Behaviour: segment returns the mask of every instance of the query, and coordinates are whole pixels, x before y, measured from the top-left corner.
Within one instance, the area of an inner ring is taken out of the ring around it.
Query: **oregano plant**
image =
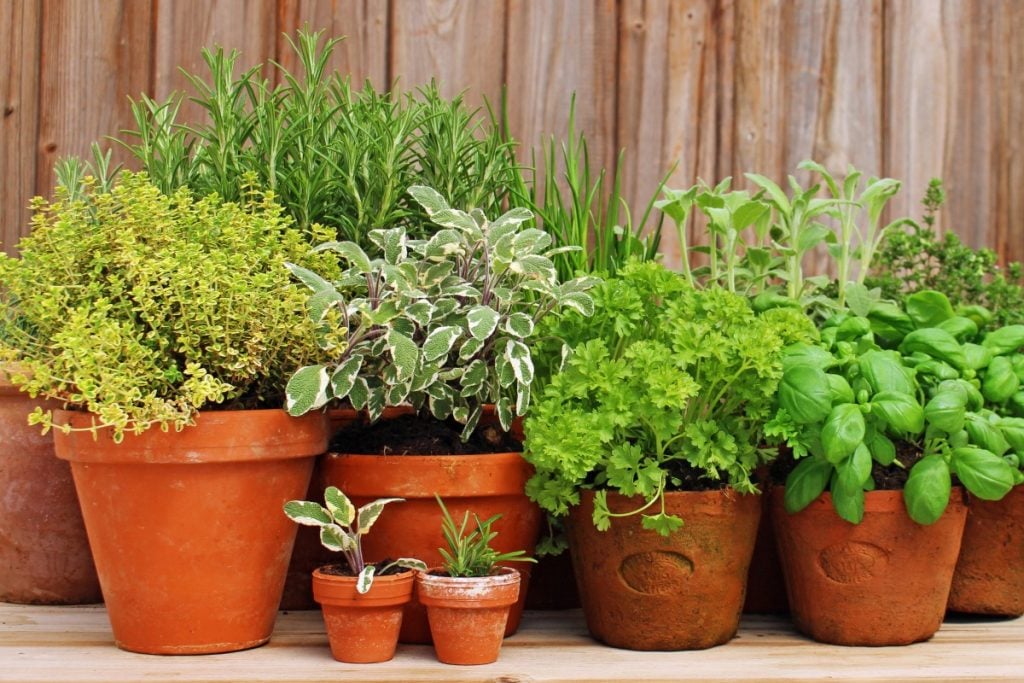
[[[387,407],[407,402],[439,419],[453,418],[464,425],[463,438],[468,438],[480,419],[484,404],[494,404],[503,429],[509,429],[514,415],[526,412],[535,374],[531,350],[527,343],[543,316],[565,307],[589,316],[594,306],[588,291],[597,280],[585,276],[559,283],[551,257],[571,247],[551,249],[552,237],[540,230],[522,226],[533,217],[527,209],[513,209],[491,222],[478,208],[468,213],[451,207],[437,191],[418,185],[408,191],[438,227],[429,239],[410,239],[403,227],[373,230],[369,236],[383,256],[372,258],[355,241],[322,243],[316,250],[335,252],[343,264],[342,276],[334,282],[302,266],[290,264],[291,272],[311,290],[308,311],[318,328],[324,361],[300,368],[287,384],[287,409],[296,416],[323,406],[330,400],[348,400],[356,409],[366,409],[372,421]]]
[[[384,506],[393,502],[403,502],[401,498],[377,499],[357,509],[351,501],[337,487],[329,486],[324,493],[326,507],[310,501],[291,500],[284,504],[284,513],[292,520],[302,525],[319,527],[321,544],[329,550],[342,553],[353,575],[357,577],[356,590],[363,595],[370,590],[375,574],[381,574],[393,567],[400,567],[424,572],[428,567],[423,561],[413,558],[399,558],[379,567],[366,562],[362,550],[362,537],[368,533],[383,511]]]

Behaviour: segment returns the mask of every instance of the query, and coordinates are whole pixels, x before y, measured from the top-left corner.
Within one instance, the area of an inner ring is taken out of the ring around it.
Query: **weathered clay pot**
[[[683,518],[684,527],[667,537],[642,528],[639,514],[613,520],[609,531],[597,531],[592,521],[594,493],[588,490],[581,493],[581,504],[571,509],[566,525],[572,557],[588,629],[595,638],[611,646],[640,650],[668,650],[701,649],[725,643],[736,634],[743,605],[746,580],[761,512],[760,496],[739,494],[731,490],[701,492],[671,492],[666,495],[666,510]],[[608,493],[608,504],[613,513],[635,510],[643,500]]]
[[[963,490],[955,487],[947,510],[937,522],[926,527],[915,523],[906,513],[902,491],[874,491],[866,493],[864,520],[856,526],[842,519],[834,511],[830,495],[826,492],[799,513],[789,514],[784,510],[784,487],[772,490],[773,519],[784,571],[793,621],[799,630],[817,641],[834,644],[872,646],[909,644],[929,639],[942,624],[967,512]]]
[[[312,589],[316,600],[321,606],[332,655],[338,661],[349,663],[372,663],[388,661],[394,657],[404,608],[411,598],[414,586],[415,572],[410,570],[395,575],[375,576],[369,592],[361,595],[356,589],[356,578],[327,574],[318,569],[312,574]]]
[[[58,408],[58,404],[30,398],[10,383],[4,368],[0,366],[0,601],[29,604],[79,604],[100,602],[102,597],[68,463],[55,457],[52,435],[42,435],[40,427],[27,424],[28,415],[38,404],[48,409]]]
[[[372,533],[362,539],[366,561],[374,562],[402,556],[419,558],[429,565],[441,564],[438,548],[445,546],[441,530],[443,516],[433,494],[441,495],[454,520],[459,520],[467,510],[484,520],[499,513],[503,516],[492,527],[499,533],[492,546],[499,552],[523,550],[532,555],[539,533],[542,516],[540,509],[525,496],[524,487],[533,470],[518,452],[492,454],[441,456],[411,455],[370,455],[328,454],[321,463],[325,482],[344,491],[357,506],[382,497],[402,497],[406,502],[394,505],[376,522]],[[406,609],[400,641],[407,643],[430,643],[430,631],[425,611],[415,598]],[[511,634],[518,628],[529,575],[529,566],[523,566],[521,598],[511,612],[506,633]]]
[[[180,432],[151,429],[140,435],[126,434],[122,443],[114,443],[109,429],[100,429],[95,437],[88,429],[93,417],[86,413],[57,411],[55,421],[83,431],[54,432],[57,456],[70,461],[116,644],[126,650],[158,654],[194,654],[233,651],[262,645],[270,638],[297,526],[281,512],[283,504],[306,493],[315,455],[327,448],[327,427],[321,413],[292,419],[282,410],[208,411],[197,415],[196,425]]]
[[[975,498],[970,499],[962,546],[953,580],[948,606],[950,610],[968,613],[1018,617],[1024,614],[1024,486],[1016,486],[1002,501],[986,501]]]
[[[494,575],[484,577],[460,578],[433,574],[437,569],[417,575],[417,590],[421,604],[426,606],[435,652],[439,661],[447,664],[470,665],[488,664],[497,661],[511,607],[519,600],[520,574],[515,568],[503,567]]]

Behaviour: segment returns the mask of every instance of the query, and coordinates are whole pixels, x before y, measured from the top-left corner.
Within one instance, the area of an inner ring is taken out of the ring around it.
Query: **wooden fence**
[[[200,70],[200,48],[215,42],[242,50],[245,64],[290,57],[283,35],[305,24],[347,37],[335,57],[335,67],[383,87],[398,77],[405,88],[438,77],[448,95],[469,88],[471,102],[497,101],[503,84],[508,84],[512,133],[528,144],[564,131],[571,92],[577,92],[577,118],[599,160],[608,165],[618,148],[627,148],[626,195],[638,202],[647,197],[671,162],[679,162],[671,184],[677,187],[754,170],[781,180],[804,158],[814,158],[840,172],[849,161],[868,172],[898,177],[906,183],[893,211],[914,214],[929,178],[943,176],[950,197],[941,225],[955,229],[972,244],[992,246],[1009,259],[1024,259],[1024,159],[1021,154],[1024,113],[1024,1],[1003,0],[0,0],[0,235],[7,250],[27,228],[27,199],[51,190],[53,162],[63,155],[85,153],[90,142],[129,124],[128,96],[146,92],[160,98],[186,85],[177,67]],[[672,258],[674,239],[664,246]]]

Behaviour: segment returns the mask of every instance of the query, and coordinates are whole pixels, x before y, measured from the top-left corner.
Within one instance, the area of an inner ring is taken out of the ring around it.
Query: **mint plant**
[[[466,510],[460,523],[456,523],[441,498],[434,494],[442,511],[442,535],[448,547],[438,549],[442,559],[442,567],[450,577],[484,577],[493,574],[496,565],[502,562],[537,562],[534,558],[526,556],[524,549],[503,553],[499,553],[490,546],[498,534],[490,527],[502,517],[499,513],[483,521],[474,513],[474,528],[470,529],[470,513]]]
[[[559,284],[551,258],[565,249],[550,249],[552,238],[541,230],[521,227],[533,216],[527,209],[514,209],[490,222],[478,208],[468,213],[454,208],[434,189],[418,186],[408,190],[439,228],[430,239],[410,240],[403,227],[372,231],[370,237],[383,257],[371,258],[356,242],[329,242],[316,249],[336,253],[346,267],[336,282],[295,264],[291,271],[312,291],[308,311],[318,330],[325,361],[298,369],[287,385],[287,408],[295,416],[323,406],[330,400],[348,400],[375,420],[385,408],[407,402],[439,419],[453,418],[464,425],[463,438],[467,439],[479,421],[484,404],[494,404],[502,427],[507,430],[515,414],[523,415],[529,405],[535,373],[531,349],[527,344],[539,321],[552,312],[565,308],[589,315],[594,305],[587,291],[596,281],[584,276]]]
[[[524,422],[526,437],[524,456],[537,470],[526,486],[528,495],[553,516],[564,516],[578,502],[580,489],[596,490],[594,523],[605,530],[618,515],[607,507],[607,491],[641,498],[638,508],[626,514],[642,514],[644,527],[668,535],[684,522],[664,510],[664,492],[684,487],[684,480],[698,479],[712,486],[729,486],[744,493],[757,491],[750,475],[772,456],[760,448],[763,424],[770,416],[777,385],[782,373],[782,349],[790,343],[815,339],[812,323],[798,310],[783,308],[756,315],[746,298],[714,286],[702,291],[657,263],[630,263],[614,278],[594,289],[595,311],[589,318],[567,311],[550,330],[572,349],[560,371],[555,371]]]
[[[302,525],[319,527],[321,544],[329,550],[342,553],[353,576],[357,577],[356,589],[361,594],[367,593],[372,586],[375,573],[382,574],[395,566],[417,571],[426,571],[426,563],[414,558],[400,558],[379,567],[365,562],[362,549],[362,537],[367,534],[382,512],[385,505],[394,502],[402,502],[401,498],[378,499],[357,509],[338,488],[331,486],[325,489],[324,495],[326,507],[314,502],[294,500],[284,503],[283,511],[289,518]]]

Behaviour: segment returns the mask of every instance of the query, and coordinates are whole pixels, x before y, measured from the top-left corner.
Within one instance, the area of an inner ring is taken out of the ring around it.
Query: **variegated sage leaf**
[[[463,331],[459,327],[453,326],[442,326],[432,330],[423,343],[423,358],[427,361],[434,361],[447,356],[455,342]]]
[[[388,504],[394,502],[403,502],[403,498],[392,497],[394,498],[384,498],[373,501],[359,508],[356,517],[357,531],[359,535],[363,535],[367,534],[382,513],[384,507]]]
[[[459,350],[459,360],[464,361],[468,360],[471,358],[481,350],[486,342],[484,339],[469,338],[464,341]]]
[[[520,383],[516,384],[518,389],[516,404],[516,413],[519,415],[524,415],[529,407],[531,393],[529,384]]]
[[[522,339],[529,337],[534,332],[534,323],[532,318],[527,314],[520,312],[515,312],[508,317],[505,324],[506,331],[513,335]]]
[[[285,263],[286,266],[290,272],[311,290],[315,293],[336,291],[334,285],[316,273],[304,267],[291,263]]]
[[[591,316],[594,312],[595,306],[592,298],[587,294],[580,292],[574,292],[563,295],[559,300],[559,303],[562,307],[574,310],[586,317]]]
[[[363,361],[363,355],[353,355],[340,364],[335,370],[331,376],[331,389],[332,397],[338,399],[342,399],[347,397],[354,386]]]
[[[552,238],[547,232],[534,228],[519,231],[515,237],[513,243],[513,250],[517,257],[521,255],[524,256],[536,254],[548,248],[552,242]]]
[[[427,259],[438,260],[443,260],[451,258],[453,256],[462,256],[466,255],[466,249],[462,240],[458,232],[452,229],[442,229],[435,233],[428,242],[425,249],[424,255]]]
[[[356,587],[358,594],[366,594],[372,586],[375,571],[375,567],[372,565],[366,565],[357,577]]]
[[[369,393],[368,383],[364,377],[357,377],[348,395],[349,400],[354,408],[358,410],[364,409],[368,403]]]
[[[365,273],[370,272],[372,268],[371,261],[365,252],[356,242],[347,241],[345,242],[327,242],[314,247],[313,252],[332,251],[337,253],[349,262],[351,266],[361,273]]]
[[[356,546],[356,541],[339,526],[335,524],[320,527],[320,536],[321,544],[329,550],[336,552],[347,552]]]
[[[419,350],[415,342],[407,336],[396,329],[391,329],[386,336],[388,348],[400,379],[412,378],[419,364]]]
[[[533,381],[534,373],[534,368],[530,351],[528,347],[521,342],[513,340],[508,340],[505,354],[513,369],[516,380],[521,384],[529,384]]]
[[[511,400],[506,396],[501,396],[496,403],[496,410],[502,429],[508,431],[511,427],[513,417]]]
[[[541,279],[547,282],[554,283],[557,279],[557,273],[553,263],[551,260],[543,256],[535,254],[531,254],[519,257],[512,262],[509,268],[513,273]]]
[[[513,385],[516,381],[516,375],[513,367],[507,356],[507,352],[500,355],[495,358],[495,367],[497,371],[499,385],[503,388],[507,388]]]
[[[467,388],[480,386],[487,378],[487,365],[482,359],[477,359],[467,366],[462,378],[462,386]]]
[[[517,207],[512,209],[490,223],[489,230],[489,239],[494,243],[498,241],[507,235],[513,235],[523,223],[527,222],[533,219],[533,215],[531,211],[523,207]]]
[[[442,195],[432,188],[426,186],[414,185],[408,189],[408,192],[427,213],[431,218],[437,213],[451,208]]]
[[[336,487],[330,486],[325,489],[324,495],[327,508],[333,517],[335,522],[343,526],[350,526],[355,518],[356,511],[355,507],[348,498]]]
[[[386,405],[386,391],[384,386],[370,387],[366,405],[368,416],[371,422],[376,421],[381,416]]]
[[[317,526],[321,527],[332,524],[332,519],[329,511],[315,502],[293,500],[285,503],[283,507],[284,513],[293,521],[300,524],[308,526]]]
[[[463,404],[454,405],[452,411],[452,416],[455,421],[461,424],[465,424],[468,419],[470,412],[469,407]]]
[[[406,315],[412,319],[421,327],[425,327],[430,323],[433,313],[434,308],[432,304],[425,300],[421,300],[409,305],[405,310]]]
[[[386,389],[385,400],[387,405],[398,405],[404,402],[411,391],[412,382],[409,381],[391,385]]]
[[[345,302],[344,298],[332,287],[330,290],[324,290],[313,293],[309,298],[306,304],[309,318],[315,322],[321,322],[334,304]]]
[[[468,331],[473,338],[480,340],[486,340],[492,335],[498,324],[500,316],[498,312],[491,308],[486,306],[479,305],[472,308],[467,314]]]
[[[301,368],[292,375],[286,386],[286,407],[289,414],[295,416],[299,416],[326,404],[329,398],[327,391],[329,380],[326,367],[322,365],[314,365]]]

